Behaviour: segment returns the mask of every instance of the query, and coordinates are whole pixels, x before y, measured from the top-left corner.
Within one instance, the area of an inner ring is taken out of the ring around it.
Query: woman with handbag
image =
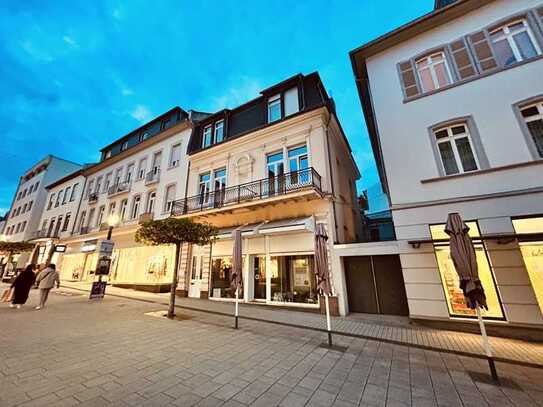
[[[34,271],[35,265],[31,264],[26,267],[15,279],[11,286],[13,290],[12,299],[10,307],[19,309],[23,305],[25,304],[28,298],[30,290],[34,283],[36,279]]]
[[[44,307],[48,297],[50,290],[56,285],[58,289],[60,286],[59,274],[56,270],[55,264],[51,264],[39,273],[36,279],[36,283],[40,291],[40,303],[35,309],[39,310]]]

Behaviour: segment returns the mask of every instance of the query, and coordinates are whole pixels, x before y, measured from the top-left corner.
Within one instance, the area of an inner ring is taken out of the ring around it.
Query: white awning
[[[266,221],[259,223],[221,229],[220,228],[217,238],[220,239],[230,239],[234,230],[241,228],[242,237],[255,237],[259,235],[285,233],[295,231],[305,231],[314,233],[315,227],[315,221],[313,216],[308,217],[286,219],[274,221]]]

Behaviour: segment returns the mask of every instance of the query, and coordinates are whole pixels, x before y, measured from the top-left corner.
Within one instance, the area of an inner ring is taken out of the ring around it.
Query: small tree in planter
[[[172,244],[176,246],[175,254],[174,269],[171,290],[168,314],[168,318],[174,318],[174,313],[176,290],[178,279],[179,258],[182,246],[185,243],[200,245],[205,245],[210,243],[219,231],[212,225],[205,223],[198,223],[186,218],[170,218],[148,221],[141,224],[135,235],[135,241],[148,245],[163,245]]]

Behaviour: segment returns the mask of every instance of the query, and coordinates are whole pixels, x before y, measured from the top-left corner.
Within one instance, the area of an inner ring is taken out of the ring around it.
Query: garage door
[[[409,315],[408,307],[400,261],[398,255],[384,255],[382,256],[357,256],[344,258],[344,265],[347,288],[349,308],[350,312],[368,313],[394,315]]]

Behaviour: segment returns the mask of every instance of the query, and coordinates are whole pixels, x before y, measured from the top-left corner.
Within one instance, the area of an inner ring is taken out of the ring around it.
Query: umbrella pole
[[[238,303],[239,295],[239,288],[236,288],[235,297],[235,329],[238,329],[238,325],[239,307]]]
[[[327,294],[325,294],[325,301],[326,317],[328,336],[328,344],[331,348],[332,346],[332,341],[331,326],[330,315],[329,302],[329,298]]]
[[[487,357],[492,378],[496,381],[499,380],[496,369],[489,341],[484,323],[479,306],[477,306],[476,311],[482,338],[483,347],[485,351]]]

